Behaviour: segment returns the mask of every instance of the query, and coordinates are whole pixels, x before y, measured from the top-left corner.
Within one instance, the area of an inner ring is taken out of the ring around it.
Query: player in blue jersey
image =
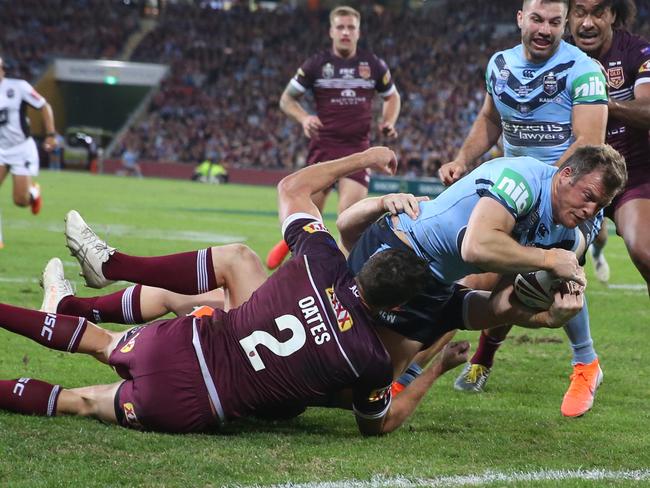
[[[568,0],[525,0],[516,18],[522,34],[522,42],[514,48],[498,52],[491,58],[486,71],[487,92],[484,104],[455,160],[442,166],[439,174],[445,185],[456,181],[476,165],[479,158],[503,136],[504,153],[506,157],[528,155],[547,163],[561,165],[577,148],[587,144],[600,144],[604,142],[607,113],[606,81],[599,65],[579,50],[561,39],[567,22]],[[590,334],[588,313],[586,308],[565,327],[572,346],[574,374],[572,382],[585,382],[580,388],[571,387],[565,396],[561,410],[567,416],[580,416],[591,407],[595,390],[602,374]],[[490,373],[496,351],[507,335],[509,328],[482,333],[477,351],[455,384],[456,389],[475,392],[481,391]],[[471,286],[493,286],[497,277],[474,277],[465,281]]]
[[[569,27],[576,46],[594,58],[600,61],[607,73],[610,98],[606,141],[625,156],[629,177],[627,187],[606,210],[607,215],[614,220],[618,234],[622,236],[632,260],[646,281],[650,294],[650,229],[646,223],[650,212],[650,141],[648,135],[650,122],[650,42],[626,30],[634,21],[636,6],[633,0],[572,0],[569,18]]]

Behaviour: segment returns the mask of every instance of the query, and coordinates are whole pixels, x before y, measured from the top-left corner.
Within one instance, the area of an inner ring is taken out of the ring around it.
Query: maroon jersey
[[[650,43],[644,39],[623,30],[614,30],[611,48],[599,60],[606,70],[610,97],[615,100],[625,101],[634,99],[634,89],[638,84],[650,82]],[[647,129],[641,129],[630,126],[611,116],[608,121],[606,141],[622,154],[625,158],[631,184],[645,173],[650,172],[650,146]]]
[[[390,357],[374,331],[372,321],[361,302],[357,286],[335,241],[321,222],[306,214],[293,214],[284,223],[284,237],[294,256],[277,271],[241,306],[228,312],[216,311],[212,316],[196,321],[194,343],[212,400],[222,420],[238,417],[293,402],[321,396],[350,386],[354,391],[353,406],[358,415],[377,419],[385,414],[390,404],[390,386],[392,379],[392,365]]]
[[[388,96],[395,90],[389,69],[384,61],[368,51],[358,50],[353,58],[340,58],[329,49],[313,55],[303,63],[290,83],[293,87],[302,92],[311,89],[314,95],[317,114],[324,126],[319,132],[319,138],[310,140],[310,149],[316,146],[325,149],[330,146],[368,147],[372,115],[372,100],[376,90],[383,96]]]

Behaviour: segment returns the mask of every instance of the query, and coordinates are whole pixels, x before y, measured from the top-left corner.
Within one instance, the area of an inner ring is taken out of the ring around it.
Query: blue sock
[[[405,387],[406,387],[419,376],[422,372],[422,368],[416,363],[412,363],[407,369],[396,381]]]
[[[564,329],[570,341],[573,352],[572,364],[581,363],[588,364],[597,359],[597,355],[594,349],[592,339],[590,334],[589,317],[586,296],[584,306],[581,311],[568,322],[564,327]]]

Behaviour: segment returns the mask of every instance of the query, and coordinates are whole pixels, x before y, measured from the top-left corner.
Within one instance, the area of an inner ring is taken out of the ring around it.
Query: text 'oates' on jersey
[[[203,320],[200,332],[202,348],[226,418],[239,417],[261,409],[265,406],[273,407],[293,401],[317,397],[348,387],[353,389],[353,405],[358,414],[371,418],[384,416],[390,404],[389,388],[392,380],[392,364],[389,356],[375,332],[370,318],[360,299],[358,288],[334,239],[320,221],[308,214],[293,214],[283,225],[284,237],[293,252],[292,258],[272,275],[242,306],[228,312],[216,311],[213,316]]]

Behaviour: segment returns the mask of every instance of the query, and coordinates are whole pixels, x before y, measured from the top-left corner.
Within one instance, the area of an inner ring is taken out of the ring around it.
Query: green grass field
[[[253,421],[235,423],[222,435],[175,436],[131,431],[86,419],[25,417],[0,411],[0,486],[233,486],[338,482],[335,486],[348,486],[354,480],[366,487],[373,478],[376,486],[465,486],[490,482],[492,486],[634,486],[650,482],[650,438],[648,342],[650,307],[642,279],[630,261],[621,240],[612,234],[606,253],[613,271],[609,289],[592,279],[588,289],[593,335],[606,375],[593,410],[582,419],[564,419],[558,410],[570,375],[570,351],[563,331],[531,331],[516,328],[500,351],[486,393],[477,397],[455,392],[451,386],[457,369],[434,386],[417,412],[399,431],[382,438],[361,438],[350,412],[313,409],[293,421],[271,424]],[[131,254],[158,255],[236,241],[246,242],[262,256],[280,236],[274,189],[232,185],[211,186],[179,181],[143,180],[81,174],[44,172],[40,178],[45,201],[41,215],[36,217],[10,203],[10,181],[3,185],[0,198],[5,249],[0,251],[0,301],[38,309],[43,295],[37,281],[44,265],[51,256],[62,257],[68,277],[76,283],[79,296],[93,295],[77,275],[78,267],[64,246],[63,218],[68,209],[77,208],[90,224],[113,245]],[[0,329],[0,378],[33,377],[70,387],[117,381],[117,377],[110,369],[89,358],[50,351],[26,339]],[[572,479],[552,480],[547,470],[613,471],[601,480]],[[527,481],[516,473],[529,473],[541,481]],[[325,218],[333,229],[333,204]],[[625,480],[635,470],[644,481]],[[462,333],[458,337],[475,340],[476,334]]]

